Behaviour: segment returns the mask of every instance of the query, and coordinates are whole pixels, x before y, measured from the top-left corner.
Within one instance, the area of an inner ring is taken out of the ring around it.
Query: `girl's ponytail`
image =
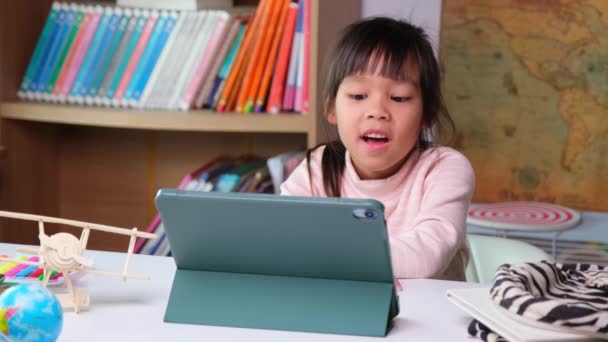
[[[326,144],[326,148],[323,152],[321,166],[324,190],[328,197],[341,197],[341,181],[343,172],[345,168],[345,157],[346,149],[343,143],[338,139]],[[313,196],[318,195],[314,193],[310,163],[311,153],[322,145],[319,145],[314,148],[308,150],[306,156],[309,179],[309,183],[311,184],[311,192]]]

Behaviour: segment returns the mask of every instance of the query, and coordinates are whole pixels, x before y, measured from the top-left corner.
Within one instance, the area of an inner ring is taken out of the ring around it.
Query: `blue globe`
[[[55,341],[60,334],[63,322],[63,314],[61,306],[57,299],[52,293],[38,285],[21,284],[9,288],[0,295],[0,330],[10,341],[19,342],[38,342]],[[3,340],[2,334],[0,340]]]

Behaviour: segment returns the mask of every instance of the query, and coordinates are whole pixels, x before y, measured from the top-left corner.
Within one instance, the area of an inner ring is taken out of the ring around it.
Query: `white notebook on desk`
[[[489,294],[489,287],[478,288],[456,289],[446,291],[448,299],[457,306],[485,325],[489,328],[509,341],[518,342],[575,341],[577,342],[588,341],[598,341],[599,339],[587,336],[539,328],[523,323],[514,319],[509,312],[499,307],[491,301]]]

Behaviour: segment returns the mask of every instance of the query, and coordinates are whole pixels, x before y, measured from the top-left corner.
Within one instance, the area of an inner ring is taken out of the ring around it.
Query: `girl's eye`
[[[361,94],[349,94],[349,97],[354,100],[359,101],[363,100],[367,98],[367,95]]]
[[[409,101],[412,98],[410,97],[404,97],[396,96],[392,96],[391,99],[396,102],[401,103]]]

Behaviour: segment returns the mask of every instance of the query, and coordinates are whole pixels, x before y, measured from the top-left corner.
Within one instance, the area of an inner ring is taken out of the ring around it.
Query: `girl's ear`
[[[327,120],[330,124],[337,125],[337,118],[335,112],[336,111],[331,111],[327,113]]]
[[[335,107],[328,102],[330,101],[326,101],[324,106],[327,120],[330,124],[337,125],[337,115],[336,117]]]

